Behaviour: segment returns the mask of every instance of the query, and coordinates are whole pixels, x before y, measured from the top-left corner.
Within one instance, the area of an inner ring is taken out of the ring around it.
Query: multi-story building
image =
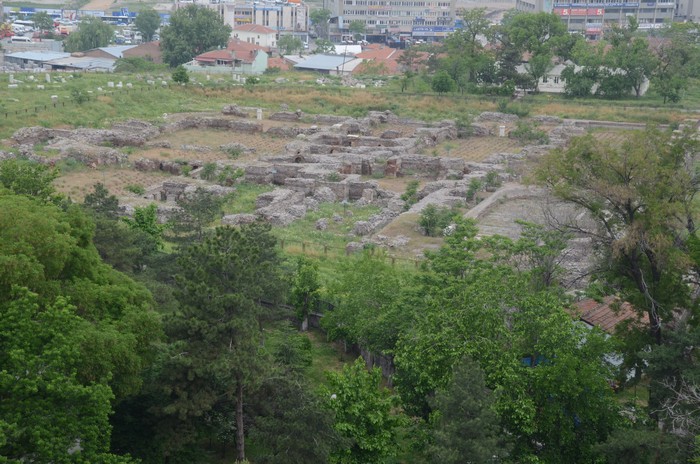
[[[628,23],[628,17],[635,17],[641,30],[661,28],[664,24],[673,21],[675,8],[674,0],[654,0],[634,1],[600,0],[516,0],[516,9],[520,11],[553,13],[559,15],[566,24],[569,31],[584,34],[590,39],[599,39],[607,27],[615,24],[625,27]]]
[[[185,7],[189,4],[195,3],[217,11],[225,23],[229,25],[234,29],[238,26],[249,25],[259,25],[271,29],[276,33],[291,34],[307,37],[309,23],[308,6],[301,0],[194,0],[194,2],[187,0],[176,0],[175,9]]]
[[[696,22],[700,21],[700,0],[676,0],[676,9],[675,14],[676,16],[676,20],[683,21],[692,21]]]
[[[308,6],[300,0],[274,1],[235,0],[231,2],[215,3],[208,4],[210,8],[215,8],[223,18],[225,23],[231,25],[234,29],[238,26],[253,24],[264,26],[279,33],[308,33]]]
[[[337,20],[337,27],[339,33],[348,32],[348,25],[354,21],[360,21],[365,24],[367,36],[404,37],[415,36],[424,38],[428,40],[443,37],[454,30],[455,18],[455,0],[334,0],[331,11]]]

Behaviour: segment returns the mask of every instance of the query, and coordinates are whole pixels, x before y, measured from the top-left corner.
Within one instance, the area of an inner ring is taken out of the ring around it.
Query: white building
[[[569,32],[577,32],[583,34],[590,39],[600,39],[607,28],[614,24],[624,27],[628,24],[627,17],[635,17],[639,25],[639,30],[659,29],[674,19],[675,0],[631,1],[601,0],[516,0],[516,9],[525,12],[540,12],[553,13],[559,16],[566,25]],[[677,0],[688,2],[692,4],[693,0]]]
[[[333,0],[332,11],[338,22],[337,27],[341,33],[347,33],[349,24],[353,21],[360,21],[365,24],[367,35],[374,36],[381,35],[399,37],[409,37],[414,35],[414,31],[420,36],[428,39],[439,37],[444,37],[447,33],[452,32],[455,21],[455,0]]]
[[[301,1],[290,0],[286,1],[265,1],[235,0],[230,2],[212,3],[207,6],[218,11],[225,23],[234,28],[239,26],[252,24],[264,26],[276,32],[307,34],[309,21],[308,14],[309,10],[307,5]]]
[[[264,26],[256,24],[245,24],[243,25],[235,26],[232,33],[233,38],[236,38],[242,41],[265,47],[269,49],[277,47],[277,32],[274,30]]]

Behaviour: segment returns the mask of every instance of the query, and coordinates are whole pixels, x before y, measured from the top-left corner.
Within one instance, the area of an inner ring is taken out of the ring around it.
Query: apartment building
[[[300,0],[276,1],[268,1],[236,0],[231,2],[211,3],[208,6],[217,10],[223,18],[225,23],[230,25],[234,28],[240,26],[253,24],[263,26],[279,33],[308,33],[309,17],[309,10],[307,5]]]
[[[415,30],[419,36],[428,39],[442,37],[454,30],[455,18],[455,0],[333,0],[332,12],[337,19],[337,26],[339,31],[347,31],[348,25],[353,21],[360,21],[365,24],[367,35],[401,36],[405,37],[412,36]]]
[[[590,39],[597,39],[601,38],[606,28],[614,24],[626,26],[628,17],[634,17],[638,20],[640,30],[659,29],[666,23],[673,21],[676,7],[674,0],[646,0],[642,2],[611,0],[560,0],[556,2],[549,0],[516,0],[516,9],[520,11],[533,12],[545,12],[557,14],[566,24],[569,31],[583,34]]]

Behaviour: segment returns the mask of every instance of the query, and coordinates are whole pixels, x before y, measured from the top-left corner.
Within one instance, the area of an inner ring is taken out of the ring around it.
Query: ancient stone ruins
[[[544,191],[518,184],[523,162],[566,144],[570,138],[585,133],[584,124],[552,117],[532,118],[549,127],[549,144],[523,147],[518,153],[495,153],[481,162],[470,162],[461,158],[426,155],[430,148],[461,135],[454,121],[425,122],[398,117],[390,112],[372,112],[360,119],[329,115],[305,115],[300,111],[282,111],[269,115],[268,119],[285,123],[264,129],[260,109],[227,105],[219,115],[186,115],[158,125],[142,121],[130,120],[113,125],[110,129],[52,129],[33,127],[20,129],[12,136],[17,149],[12,153],[0,153],[0,158],[20,155],[44,163],[71,158],[92,167],[111,164],[126,165],[141,171],[162,171],[172,175],[167,181],[149,187],[143,195],[121,198],[124,214],[130,214],[135,206],[147,201],[156,201],[163,221],[178,209],[176,200],[200,187],[221,195],[235,191],[235,184],[222,186],[199,178],[205,163],[189,158],[186,163],[144,158],[130,161],[120,147],[170,147],[166,135],[193,128],[219,129],[231,134],[231,142],[220,147],[186,146],[192,157],[214,150],[234,150],[248,154],[255,150],[235,141],[238,133],[262,133],[291,140],[280,153],[258,157],[255,162],[242,162],[225,158],[216,162],[216,171],[237,170],[241,181],[275,185],[275,190],[258,196],[255,213],[224,216],[222,224],[237,225],[261,218],[283,227],[315,210],[321,202],[349,202],[362,205],[373,204],[381,211],[367,220],[355,222],[349,249],[360,249],[366,241],[389,247],[407,246],[407,237],[387,237],[377,233],[402,214],[418,213],[428,204],[443,206],[464,205],[471,180],[497,176],[499,188],[465,214],[479,221],[482,232],[517,236],[519,229],[513,220],[521,218],[542,222],[547,214],[571,214],[565,208],[548,200]],[[470,125],[470,137],[503,135],[514,126],[517,115],[485,112]],[[395,177],[420,178],[424,183],[418,194],[419,201],[406,210],[399,193],[381,188],[373,178],[391,178]],[[582,267],[586,257],[585,245],[574,240],[570,252],[570,268]],[[38,144],[57,153],[55,158],[38,157],[33,149]],[[319,220],[315,227],[323,230],[333,218]]]

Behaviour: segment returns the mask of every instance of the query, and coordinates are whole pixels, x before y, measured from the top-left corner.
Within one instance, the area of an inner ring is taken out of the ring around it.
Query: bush
[[[483,185],[481,180],[476,178],[472,178],[470,182],[466,193],[466,197],[467,201],[472,201],[476,198],[476,193],[482,189]]]
[[[406,190],[400,197],[405,203],[404,206],[404,210],[408,210],[414,204],[418,201],[417,195],[419,184],[419,180],[413,180],[408,183]]]
[[[495,171],[488,171],[486,177],[485,184],[487,188],[496,188],[501,186],[501,180],[497,172]]]
[[[216,175],[217,166],[216,163],[206,163],[203,167],[200,176],[201,179],[210,181],[214,179]]]
[[[519,117],[527,117],[530,113],[530,107],[522,103],[513,104],[506,100],[500,100],[497,104],[498,111],[502,113],[513,114]]]
[[[217,183],[224,186],[230,186],[234,184],[235,180],[244,176],[245,172],[241,168],[235,169],[230,166],[226,166],[217,177]]]
[[[225,151],[230,159],[236,159],[238,158],[243,154],[243,150],[239,147],[229,147],[225,149]]]
[[[333,182],[339,182],[341,179],[341,177],[339,173],[337,172],[331,172],[325,176],[326,181]]]
[[[517,128],[509,133],[509,137],[524,143],[536,142],[540,144],[545,144],[549,143],[549,137],[543,130],[537,129],[537,125],[527,121],[517,121]]]
[[[70,90],[71,99],[77,104],[81,105],[89,100],[89,95],[86,90],[82,87],[78,86],[73,86]]]
[[[141,195],[145,193],[145,189],[142,185],[136,184],[129,184],[124,188],[128,191],[137,195]]]
[[[263,73],[263,74],[270,75],[278,74],[281,72],[281,68],[273,66],[266,69]]]
[[[448,207],[438,207],[433,204],[428,204],[423,210],[420,215],[419,221],[419,225],[422,229],[424,234],[432,237],[440,235],[445,228],[449,226],[457,212]]]
[[[186,84],[190,81],[189,75],[186,69],[183,65],[178,65],[175,69],[172,74],[172,80],[177,83]]]
[[[115,71],[118,72],[130,73],[147,72],[155,72],[165,69],[165,65],[154,63],[152,59],[150,59],[139,57],[125,57],[117,59],[115,66]]]

